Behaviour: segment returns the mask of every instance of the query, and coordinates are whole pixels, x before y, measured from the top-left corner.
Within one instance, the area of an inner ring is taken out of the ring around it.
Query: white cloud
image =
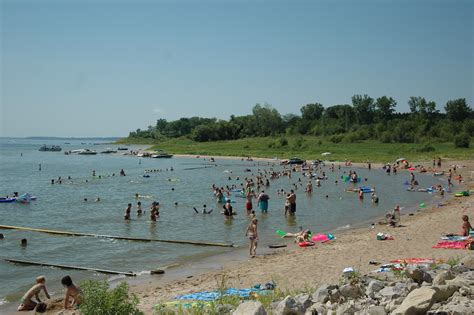
[[[163,110],[159,108],[155,108],[151,111],[153,111],[153,113],[159,114],[163,113]]]

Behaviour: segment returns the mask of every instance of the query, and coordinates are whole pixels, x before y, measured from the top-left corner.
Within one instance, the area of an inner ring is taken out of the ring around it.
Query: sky
[[[434,101],[441,111],[448,99],[466,98],[472,108],[474,101],[474,1],[449,0],[307,1],[293,0],[281,1],[207,0],[195,1],[31,0],[0,0],[0,136],[126,136],[130,131],[154,125],[159,118],[170,120],[194,116],[228,119],[232,115],[248,115],[255,104],[270,104],[282,114],[299,114],[302,105],[318,102],[327,107],[338,104],[350,104],[352,94],[367,94],[374,98],[386,95],[398,100],[397,111],[408,111],[407,99],[411,96],[421,96]]]

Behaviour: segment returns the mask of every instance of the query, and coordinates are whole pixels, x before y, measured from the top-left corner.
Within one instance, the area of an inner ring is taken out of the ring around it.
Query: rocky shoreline
[[[278,315],[303,314],[307,315],[324,314],[369,314],[373,315],[392,314],[430,314],[434,315],[449,314],[474,314],[474,254],[465,257],[456,264],[451,263],[413,265],[408,263],[401,268],[381,273],[370,273],[359,277],[355,272],[344,275],[339,284],[325,284],[321,286],[312,294],[301,294],[294,296],[287,296],[281,300],[272,302],[266,310],[259,301],[245,301],[234,309],[228,305],[218,306],[221,314],[244,315],[262,315],[269,314]]]
[[[343,283],[322,285],[312,295],[302,294],[294,297],[288,296],[281,301],[272,302],[270,310],[265,310],[261,303],[251,301],[240,304],[232,315],[253,315],[273,314],[277,315],[290,314],[368,314],[376,315],[387,314],[472,314],[474,310],[474,255],[464,257],[457,265],[442,264],[425,267],[409,265],[402,270],[385,272],[380,274],[371,273],[360,277],[356,276],[345,276]]]

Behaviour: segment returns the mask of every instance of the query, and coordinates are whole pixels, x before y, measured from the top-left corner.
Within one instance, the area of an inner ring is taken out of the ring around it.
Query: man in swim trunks
[[[47,290],[45,282],[45,278],[44,276],[40,276],[36,278],[36,284],[28,290],[22,298],[21,300],[21,304],[19,306],[17,310],[20,311],[29,311],[35,309],[38,303],[42,303],[39,297],[39,293],[43,290],[47,298],[50,299],[50,296]],[[37,302],[36,302],[32,300],[33,296],[36,298]]]

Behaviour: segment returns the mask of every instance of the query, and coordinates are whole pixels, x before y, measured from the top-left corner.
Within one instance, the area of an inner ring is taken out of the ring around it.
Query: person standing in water
[[[159,202],[155,201],[152,204],[150,212],[150,220],[152,221],[156,221],[159,216]]]
[[[286,198],[290,205],[289,210],[291,215],[295,214],[296,210],[296,193],[295,195],[294,190],[290,190],[290,194]]]
[[[125,210],[124,217],[125,220],[130,220],[131,209],[132,205],[133,204],[129,203]]]
[[[143,213],[142,208],[141,201],[138,201],[137,206],[137,215],[139,216]]]
[[[268,200],[270,199],[268,195],[266,194],[264,190],[262,190],[258,197],[257,202],[262,213],[267,213],[268,211]]]
[[[248,237],[250,242],[249,251],[251,258],[253,258],[256,256],[256,252],[258,239],[258,235],[257,226],[258,220],[254,217],[251,222],[246,231],[245,236]]]

